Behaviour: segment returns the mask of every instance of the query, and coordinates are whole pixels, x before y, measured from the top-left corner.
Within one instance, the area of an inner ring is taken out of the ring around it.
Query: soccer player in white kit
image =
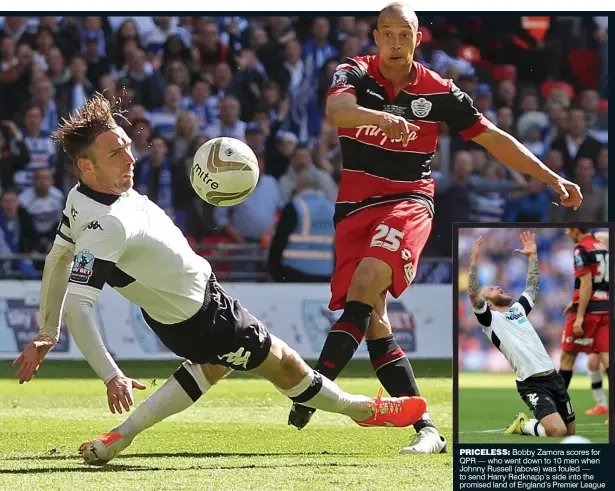
[[[132,388],[145,389],[145,385],[124,375],[104,346],[92,313],[93,306],[105,283],[141,308],[146,322],[169,349],[186,360],[170,379],[136,409],[122,424],[98,438],[83,444],[79,449],[86,463],[100,465],[109,461],[130,444],[137,434],[165,418],[189,407],[213,385],[232,370],[250,371],[271,381],[281,393],[306,406],[347,415],[361,426],[410,426],[426,411],[426,400],[419,397],[373,398],[345,393],[336,384],[314,371],[283,341],[270,334],[266,327],[226,293],[217,281],[208,262],[193,251],[184,236],[162,209],[133,189],[133,169],[135,162],[131,150],[131,140],[114,119],[120,115],[101,94],[96,94],[81,110],[60,126],[57,138],[79,171],[80,182],[69,192],[64,213],[53,247],[46,259],[41,288],[40,333],[26,347],[15,363],[20,383],[30,381],[46,354],[58,342],[62,311],[67,325],[80,350],[107,387],[108,402],[111,413],[128,411],[133,402]]]
[[[486,286],[479,289],[478,278],[478,263],[480,248],[484,238],[479,237],[472,247],[469,273],[468,290],[473,309],[483,331],[505,357],[516,374],[516,384],[519,393],[528,407],[534,413],[535,419],[530,419],[523,413],[518,414],[513,423],[504,432],[508,434],[520,434],[538,436],[560,437],[575,434],[575,414],[563,378],[554,368],[553,363],[527,316],[533,307],[539,290],[540,277],[535,235],[529,232],[523,232],[520,237],[523,248],[514,251],[525,255],[529,259],[526,289],[516,302],[498,286]]]

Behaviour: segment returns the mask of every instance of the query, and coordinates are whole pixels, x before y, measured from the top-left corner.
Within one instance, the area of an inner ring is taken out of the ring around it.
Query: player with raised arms
[[[20,384],[31,380],[46,354],[58,341],[62,314],[75,341],[89,363],[106,385],[109,410],[121,413],[133,404],[133,388],[146,389],[143,384],[124,375],[105,347],[96,325],[92,309],[104,285],[108,284],[130,301],[141,307],[146,322],[169,349],[187,361],[159,389],[134,410],[128,419],[97,439],[85,443],[79,448],[86,463],[99,465],[108,462],[131,443],[136,435],[156,423],[189,407],[232,369],[252,372],[271,381],[280,392],[292,400],[312,407],[346,415],[362,426],[407,426],[416,422],[426,408],[426,401],[419,397],[372,398],[343,392],[337,385],[309,367],[288,345],[268,332],[267,328],[224,291],[212,272],[209,262],[194,252],[181,232],[161,208],[133,189],[134,160],[130,139],[113,117],[121,116],[100,93],[86,102],[82,110],[60,125],[57,138],[78,170],[80,182],[69,192],[63,217],[53,246],[46,259],[41,287],[40,332],[26,347],[15,363]]]
[[[483,238],[479,237],[472,246],[468,282],[468,291],[473,310],[484,333],[504,356],[516,374],[517,391],[536,418],[531,420],[523,413],[519,413],[512,424],[505,430],[505,434],[518,434],[538,436],[560,437],[575,434],[575,414],[563,378],[554,368],[553,363],[528,317],[536,301],[540,284],[540,276],[535,234],[524,231],[520,236],[522,248],[514,251],[528,257],[529,261],[525,290],[516,302],[498,286],[485,286],[480,288],[478,282],[478,265],[480,246],[483,242]]]
[[[348,58],[337,67],[326,101],[326,113],[329,124],[338,127],[344,164],[336,206],[335,269],[331,283],[330,310],[343,310],[342,315],[329,332],[315,370],[333,380],[340,374],[364,339],[377,377],[390,395],[419,395],[419,389],[411,366],[403,350],[395,341],[387,312],[387,293],[398,298],[414,279],[422,252],[431,232],[434,209],[434,185],[430,165],[436,151],[440,124],[444,123],[454,132],[481,145],[506,166],[535,177],[551,186],[560,197],[562,206],[577,208],[581,205],[582,197],[578,186],[553,172],[512,136],[494,126],[474,106],[472,100],[449,79],[445,79],[414,60],[414,52],[422,38],[415,12],[406,3],[394,2],[381,9],[373,35],[380,54]],[[427,413],[414,425],[417,435],[414,443],[403,449],[402,453],[438,453],[446,451],[446,443]],[[301,429],[308,423],[314,410],[296,403],[289,414],[289,423]]]

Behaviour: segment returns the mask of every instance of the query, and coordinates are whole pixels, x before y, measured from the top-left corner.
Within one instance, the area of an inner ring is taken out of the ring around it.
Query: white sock
[[[356,395],[347,393],[340,389],[334,382],[318,373],[311,370],[295,387],[285,390],[278,388],[281,393],[301,404],[313,408],[335,413],[343,414],[359,421],[372,417],[373,411],[369,405],[374,399],[361,395]],[[299,400],[294,399],[300,396],[304,396]]]
[[[191,406],[201,395],[206,393],[211,385],[207,380],[200,365],[186,361],[160,388],[133,410],[127,419],[118,426],[112,429],[111,432],[119,432],[130,441],[141,432],[168,417],[184,410]]]
[[[589,374],[590,380],[592,384],[592,394],[597,404],[601,405],[606,406],[606,395],[604,390],[602,386],[603,376],[602,371],[590,371]]]
[[[539,423],[537,419],[531,419],[522,425],[521,426],[521,433],[527,435],[543,437],[547,436],[543,425]]]

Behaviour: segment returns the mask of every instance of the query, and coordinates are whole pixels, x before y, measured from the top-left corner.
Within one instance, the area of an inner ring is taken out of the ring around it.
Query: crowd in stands
[[[377,53],[373,39],[374,17],[90,17],[0,17],[0,254],[44,252],[50,247],[66,194],[79,181],[76,169],[53,143],[51,135],[61,121],[98,90],[111,100],[122,97],[135,158],[135,187],[166,210],[194,244],[251,243],[265,251],[280,212],[294,194],[298,176],[308,171],[316,176],[318,191],[334,202],[343,163],[337,133],[324,119],[324,99],[337,64],[345,57]],[[608,17],[537,17],[460,15],[419,17],[424,38],[416,53],[417,60],[447,77],[472,96],[478,109],[505,131],[512,133],[553,170],[579,183],[586,201],[576,214],[551,204],[556,198],[542,183],[507,170],[476,144],[466,142],[443,126],[434,165],[437,188],[435,228],[425,256],[451,256],[451,223],[458,221],[534,221],[557,220],[596,221],[605,219],[608,172]],[[197,198],[189,185],[188,172],[194,152],[208,139],[226,135],[245,141],[255,151],[264,174],[255,192],[242,205],[228,209],[214,209]],[[0,274],[40,275],[40,263],[4,262]],[[232,268],[248,268],[247,264],[233,263]]]
[[[498,285],[516,301],[525,290],[528,258],[512,251],[520,247],[519,236],[520,230],[507,228],[461,229],[459,236],[459,302],[458,306],[459,332],[459,368],[466,370],[491,371],[511,371],[507,361],[482,331],[473,312],[467,292],[469,263],[471,247],[478,236],[483,236],[485,241],[481,247],[478,274],[479,285]],[[531,322],[552,358],[558,361],[565,322],[564,309],[572,301],[574,285],[574,243],[566,236],[563,228],[535,229],[540,269],[540,292],[530,317]],[[600,229],[590,229],[592,233]]]

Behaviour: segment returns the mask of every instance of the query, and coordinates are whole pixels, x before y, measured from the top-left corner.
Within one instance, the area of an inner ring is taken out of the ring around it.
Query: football
[[[196,193],[206,202],[215,206],[232,206],[240,203],[246,199],[255,188],[259,178],[259,169],[257,157],[248,145],[237,139],[226,137],[220,137],[208,141],[199,148],[194,157],[190,174],[190,182]]]

